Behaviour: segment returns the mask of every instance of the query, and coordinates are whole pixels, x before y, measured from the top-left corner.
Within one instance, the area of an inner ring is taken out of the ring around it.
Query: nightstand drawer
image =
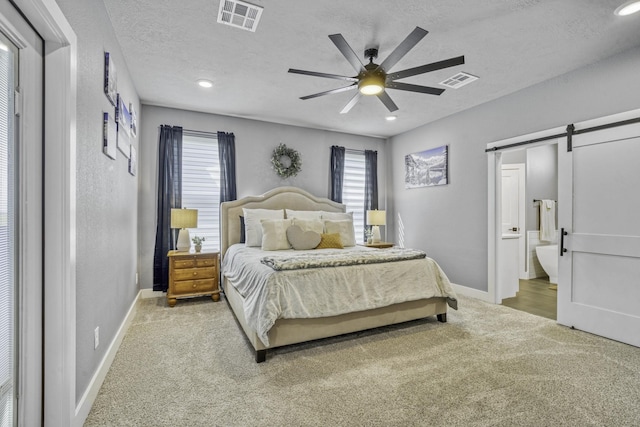
[[[202,292],[213,291],[217,290],[216,281],[212,278],[208,279],[196,280],[190,280],[178,281],[174,282],[174,292],[177,294],[183,294],[195,292]]]
[[[184,280],[202,279],[209,278],[214,278],[216,275],[216,267],[205,267],[203,268],[193,268],[177,269],[173,271],[173,280],[179,281]]]
[[[190,257],[183,257],[173,260],[173,267],[176,269],[215,266],[217,258],[213,256],[205,258],[203,257]]]

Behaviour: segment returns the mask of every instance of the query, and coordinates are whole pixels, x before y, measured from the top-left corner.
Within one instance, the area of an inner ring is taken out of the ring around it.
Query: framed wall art
[[[137,152],[136,148],[132,145],[130,145],[130,149],[129,166],[128,170],[131,175],[135,176],[137,172]]]
[[[431,186],[445,185],[449,183],[448,156],[448,145],[438,147],[411,154],[405,156],[405,188],[407,189]]]
[[[117,94],[116,115],[116,119],[118,127],[117,131],[118,135],[117,144],[119,150],[129,159],[130,153],[131,120],[131,117],[125,103],[120,94]]]
[[[104,92],[107,98],[112,105],[116,106],[117,98],[117,75],[114,63],[109,52],[104,52]]]
[[[130,123],[131,131],[131,135],[134,137],[138,136],[137,135],[137,114],[134,108],[134,107],[133,103],[129,103],[129,111],[131,119],[131,125]]]
[[[108,112],[103,112],[103,153],[112,159],[116,159],[117,149],[116,147],[117,143],[117,125]]]

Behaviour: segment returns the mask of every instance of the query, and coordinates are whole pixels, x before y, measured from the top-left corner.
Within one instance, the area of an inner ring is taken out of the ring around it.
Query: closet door
[[[640,347],[640,255],[640,123],[573,136],[572,152],[567,150],[567,141],[561,142],[559,152],[559,225],[567,234],[561,237],[564,244],[559,250],[558,323]]]

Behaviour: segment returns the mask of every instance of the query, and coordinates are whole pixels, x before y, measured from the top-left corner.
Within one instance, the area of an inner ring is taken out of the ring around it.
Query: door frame
[[[76,112],[77,78],[77,37],[55,0],[14,0],[15,5],[44,40],[44,134],[46,139],[43,150],[44,176],[43,190],[44,194],[43,273],[43,287],[39,301],[29,301],[30,311],[40,310],[43,320],[42,326],[43,338],[43,395],[40,403],[43,426],[81,425],[76,416],[76,365],[75,361],[76,321],[75,297],[76,293],[75,258],[76,222],[75,218],[76,202]],[[33,407],[19,407],[17,411],[33,411]]]
[[[526,140],[542,140],[527,145],[526,148],[548,145],[557,144],[557,138],[550,137],[566,131],[564,127],[559,127],[529,134],[522,135],[494,142],[487,144],[487,160],[488,180],[487,184],[488,194],[488,230],[487,234],[488,242],[488,300],[497,304],[501,304],[498,275],[501,270],[500,257],[500,242],[502,238],[501,228],[502,222],[501,212],[502,202],[502,152],[522,150],[523,146],[511,148],[506,148],[499,152],[500,148]],[[526,236],[526,231],[522,234]]]

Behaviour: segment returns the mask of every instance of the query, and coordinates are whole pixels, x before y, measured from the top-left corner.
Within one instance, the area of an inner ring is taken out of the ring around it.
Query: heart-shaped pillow
[[[286,233],[287,238],[292,247],[296,250],[301,250],[314,249],[319,244],[321,240],[321,235],[313,231],[305,231],[300,227],[296,225],[293,225],[287,228]]]

